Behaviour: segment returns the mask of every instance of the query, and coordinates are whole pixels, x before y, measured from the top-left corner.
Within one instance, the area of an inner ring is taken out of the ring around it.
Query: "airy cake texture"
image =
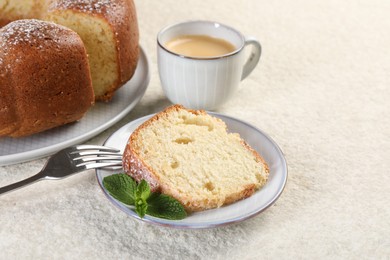
[[[83,41],[87,50],[91,71],[92,82],[94,89],[96,100],[109,101],[112,97],[115,91],[132,77],[135,71],[138,60],[139,52],[138,42],[139,38],[138,26],[135,8],[133,1],[129,0],[78,0],[74,1],[66,0],[54,0],[48,7],[45,19],[65,26],[77,32]]]
[[[43,131],[61,125],[78,120],[84,115],[94,102],[94,97],[86,52],[83,42],[75,32],[65,27],[53,23],[36,20],[17,20],[0,29],[0,135],[16,137],[28,135]]]
[[[269,172],[267,164],[259,154],[255,151],[237,134],[227,132],[226,124],[220,119],[213,117],[202,111],[189,110],[179,105],[174,105],[156,115],[136,129],[129,139],[124,152],[123,160],[124,170],[138,181],[145,179],[154,191],[158,191],[172,196],[179,200],[188,211],[198,211],[222,206],[250,196],[266,183]]]
[[[1,27],[12,21],[23,19],[30,19],[34,18],[37,19],[41,19],[45,9],[48,0],[0,0],[0,27]]]

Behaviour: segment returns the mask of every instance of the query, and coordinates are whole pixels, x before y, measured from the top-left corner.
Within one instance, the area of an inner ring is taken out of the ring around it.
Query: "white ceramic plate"
[[[143,49],[141,48],[139,61],[134,75],[131,80],[119,89],[111,101],[107,103],[101,102],[97,102],[79,122],[66,125],[52,129],[47,131],[23,138],[0,138],[0,166],[5,165],[12,164],[35,159],[49,155],[69,146],[83,142],[100,133],[116,123],[132,110],[144,95],[150,79],[150,67],[148,59]]]
[[[270,168],[269,180],[265,186],[250,197],[227,206],[215,209],[190,214],[188,217],[182,220],[169,220],[147,216],[142,219],[143,221],[155,224],[179,228],[207,228],[239,222],[259,214],[273,204],[278,198],[283,190],[287,180],[287,165],[281,150],[273,140],[260,130],[253,126],[240,120],[227,116],[211,112],[209,113],[225,121],[228,127],[229,131],[239,133],[255,150],[261,154],[268,164]],[[124,126],[114,133],[106,140],[105,145],[119,149],[123,152],[128,139],[131,133],[141,124],[153,115],[150,115],[131,122]],[[98,182],[108,199],[116,206],[127,214],[137,219],[140,219],[136,213],[109,195],[102,184],[103,178],[109,175],[120,172],[98,169],[96,172]]]

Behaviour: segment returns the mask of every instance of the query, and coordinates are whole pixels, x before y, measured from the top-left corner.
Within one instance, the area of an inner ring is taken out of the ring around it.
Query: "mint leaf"
[[[149,197],[151,193],[149,184],[143,179],[138,185],[136,192],[136,198],[141,198],[146,201]]]
[[[125,174],[116,174],[105,177],[103,180],[103,185],[109,193],[111,196],[125,204],[130,205],[134,205],[135,203],[136,194],[137,186],[136,182],[129,176]]]
[[[142,218],[144,217],[146,213],[148,208],[148,204],[145,200],[141,198],[137,198],[136,201],[135,206],[135,210],[138,215]]]
[[[151,194],[150,187],[148,183],[144,180],[140,180],[142,181],[138,184],[136,192],[136,196],[135,209],[137,214],[142,218],[143,218],[147,211],[148,205],[147,200]]]
[[[146,213],[152,216],[173,220],[179,220],[185,218],[187,214],[184,208],[180,203],[180,202],[173,198],[167,195],[155,193],[147,199],[148,205]]]

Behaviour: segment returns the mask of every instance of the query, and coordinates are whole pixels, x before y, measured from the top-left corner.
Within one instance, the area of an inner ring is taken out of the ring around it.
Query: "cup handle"
[[[247,45],[252,45],[252,49],[250,54],[245,64],[244,65],[241,80],[245,79],[254,69],[258,63],[260,58],[262,49],[259,41],[252,37],[246,37],[245,42],[245,47],[249,46]]]

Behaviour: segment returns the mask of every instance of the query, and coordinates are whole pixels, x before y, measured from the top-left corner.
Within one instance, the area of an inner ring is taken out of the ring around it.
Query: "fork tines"
[[[86,145],[78,145],[74,151],[70,152],[71,157],[74,162],[76,167],[83,167],[86,169],[105,168],[109,167],[112,169],[120,169],[122,166],[122,155],[118,149],[107,147],[102,146]]]
[[[115,161],[117,162],[112,161],[108,161],[106,162],[96,162],[82,163],[75,166],[80,167],[85,167],[85,169],[89,169],[104,168],[109,168],[113,170],[118,170],[122,168],[122,161]]]
[[[78,157],[74,157],[73,160],[76,160],[86,158],[97,158],[97,156],[99,156],[101,160],[102,158],[106,159],[106,157],[116,157],[114,158],[115,160],[117,156],[121,157],[123,156],[119,153],[106,152],[102,152],[98,151],[98,152],[89,151],[87,152],[83,152],[73,153],[73,154]],[[96,157],[91,157],[94,156]]]
[[[115,148],[106,147],[106,146],[88,145],[78,145],[74,148],[77,149],[73,152],[71,153],[76,153],[80,151],[87,150],[96,150],[108,152],[120,152],[120,150]]]

